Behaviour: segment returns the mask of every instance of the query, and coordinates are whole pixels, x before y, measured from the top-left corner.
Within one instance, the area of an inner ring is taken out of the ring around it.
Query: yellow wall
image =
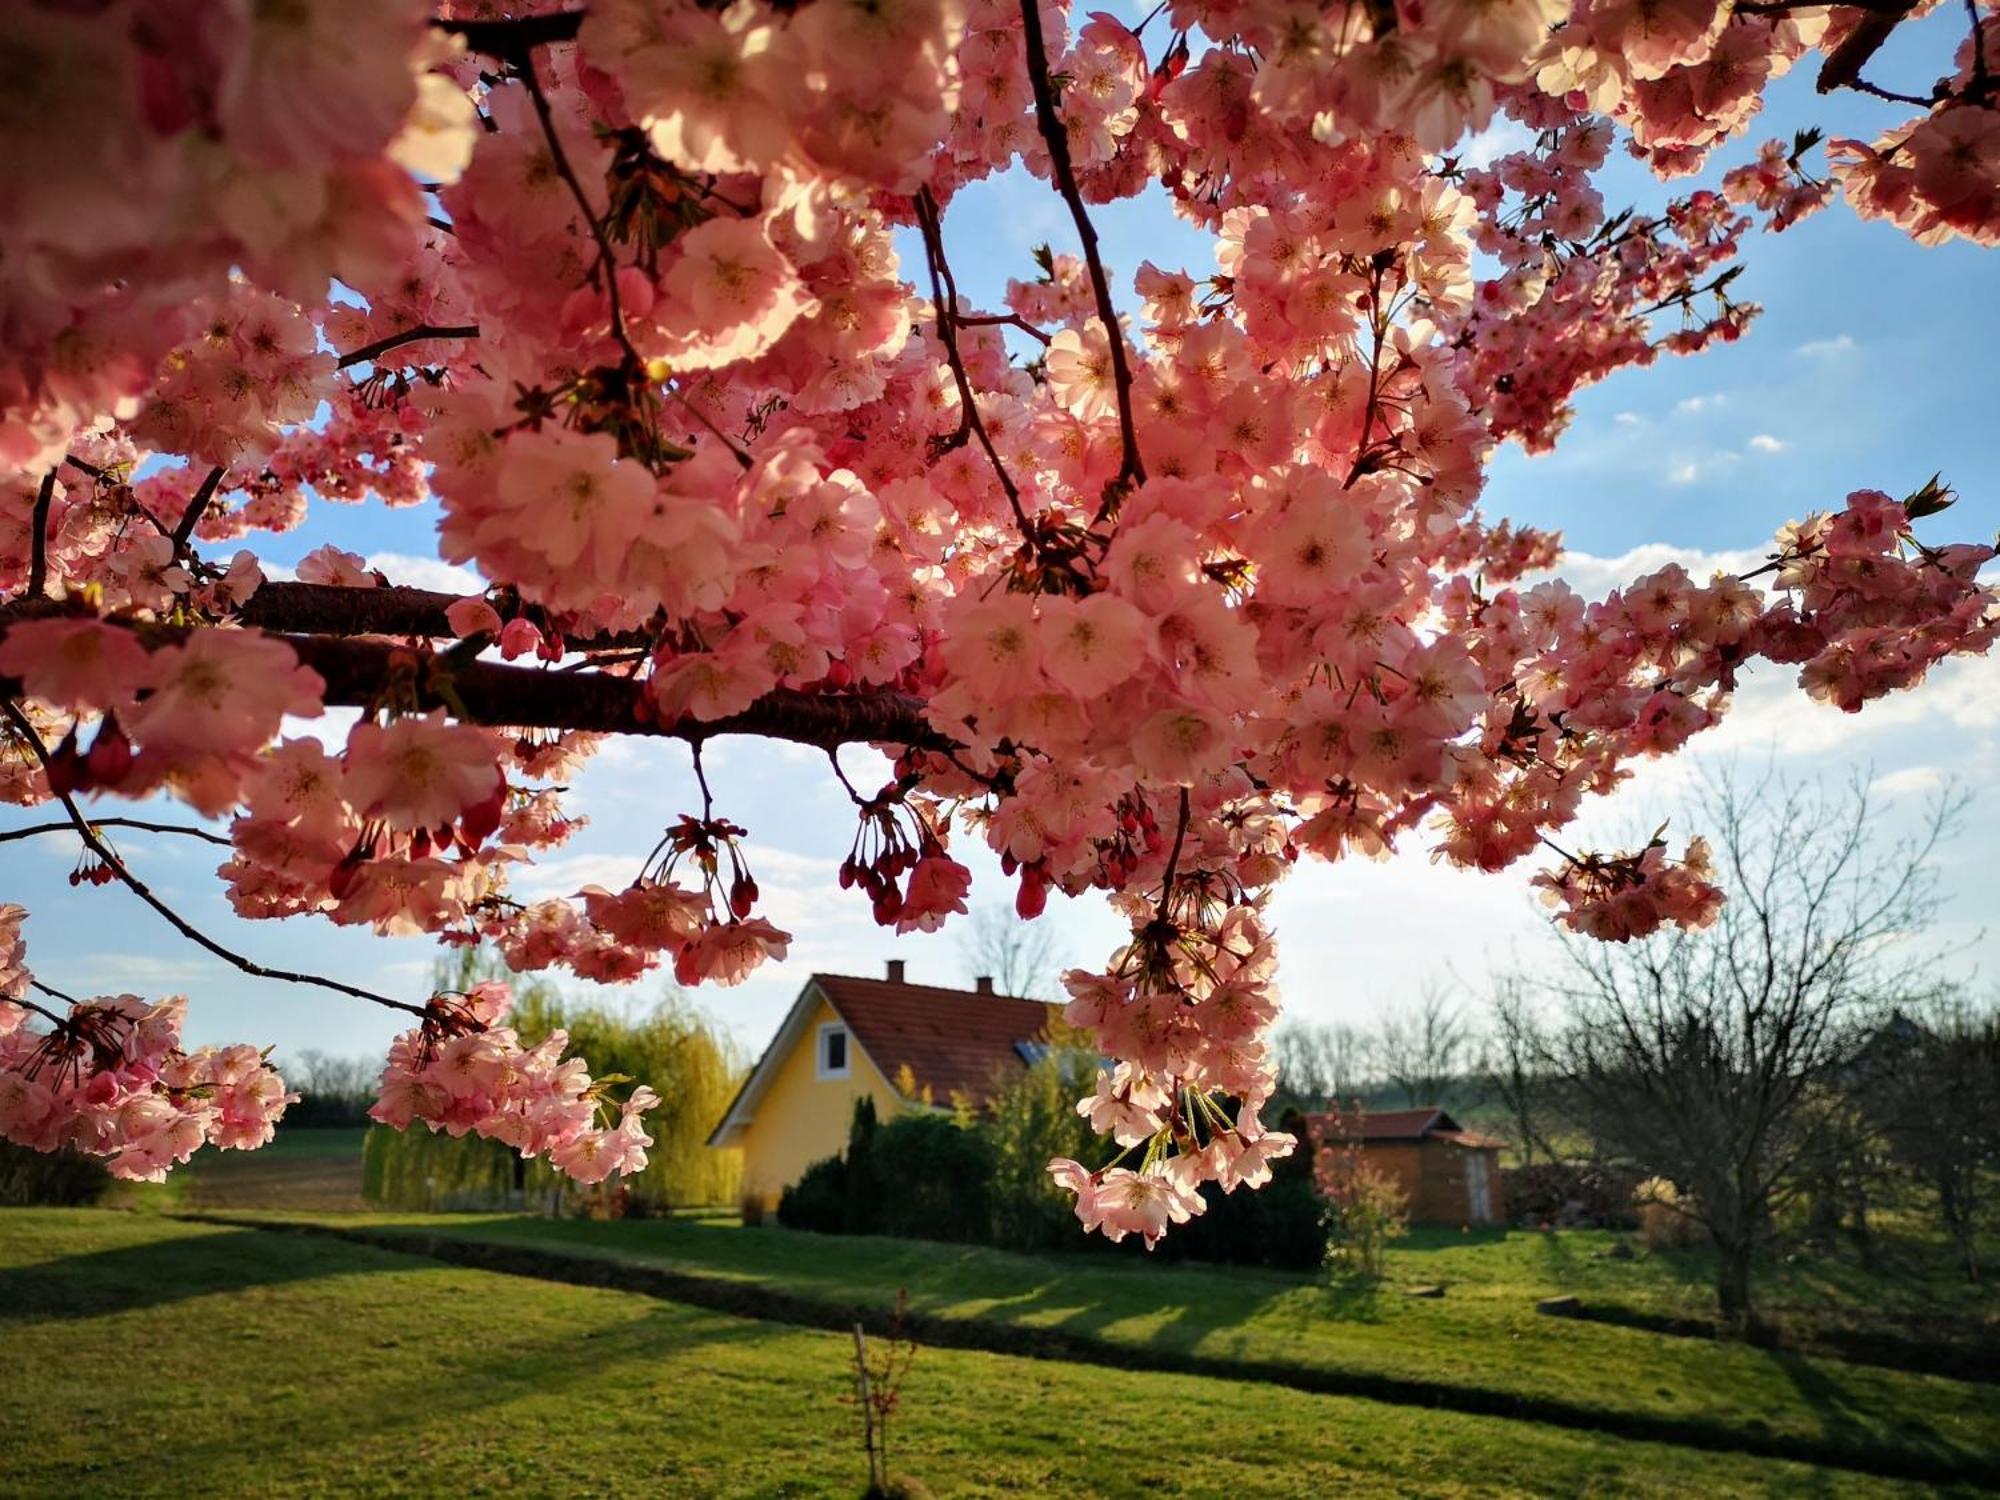
[[[873,1097],[879,1119],[888,1121],[902,1104],[894,1088],[862,1050],[850,1029],[848,1078],[820,1080],[815,1069],[820,1026],[840,1020],[829,1004],[820,1000],[792,1053],[783,1060],[741,1137],[744,1197],[760,1199],[767,1209],[774,1208],[783,1188],[795,1182],[809,1164],[844,1151],[855,1101],[865,1093]]]

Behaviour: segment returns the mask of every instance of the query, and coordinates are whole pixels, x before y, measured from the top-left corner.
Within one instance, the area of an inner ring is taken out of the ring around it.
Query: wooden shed
[[[1412,1223],[1436,1225],[1488,1225],[1503,1222],[1504,1206],[1498,1156],[1504,1142],[1463,1129],[1442,1107],[1308,1116],[1309,1133],[1315,1149],[1353,1143],[1363,1163],[1398,1184],[1407,1195]]]

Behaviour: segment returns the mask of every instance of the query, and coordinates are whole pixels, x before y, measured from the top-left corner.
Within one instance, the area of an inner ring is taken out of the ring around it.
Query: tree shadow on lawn
[[[192,1298],[365,1271],[405,1269],[425,1263],[385,1252],[366,1253],[338,1243],[244,1229],[89,1251],[31,1265],[0,1270],[0,1323],[66,1321],[168,1304]]]
[[[609,1421],[622,1410],[620,1433],[604,1436],[627,1464],[634,1396],[691,1426],[704,1425],[712,1380],[744,1381],[743,1372],[713,1367],[703,1352],[797,1338],[794,1330],[675,1306],[655,1306],[613,1326],[570,1332],[496,1351],[467,1340],[462,1357],[424,1365],[414,1377],[394,1379],[379,1353],[386,1326],[363,1321],[348,1325],[356,1351],[372,1351],[357,1364],[297,1375],[314,1381],[316,1399],[283,1407],[260,1405],[254,1436],[229,1422],[170,1422],[176,1441],[136,1459],[153,1482],[167,1475],[178,1493],[194,1493],[241,1474],[259,1446],[284,1452],[283,1477],[304,1489],[354,1493],[428,1490],[430,1483],[407,1465],[434,1460],[449,1472],[461,1444],[497,1449],[502,1458],[526,1452],[573,1474],[541,1476],[542,1493],[596,1489],[585,1471],[602,1468],[604,1456],[574,1453],[581,1421]],[[790,1434],[802,1457],[835,1439],[841,1430],[841,1366],[828,1362],[825,1435]],[[583,1407],[511,1413],[482,1431],[458,1429],[459,1419],[493,1419],[514,1401],[543,1402],[583,1392]],[[818,1372],[802,1371],[798,1361],[774,1355],[768,1380],[783,1386]],[[292,1315],[323,1342],[319,1308],[302,1301]],[[781,1423],[756,1436],[761,1446],[788,1440]],[[634,1385],[630,1373],[635,1367],[658,1378]],[[437,1440],[412,1441],[428,1428]]]

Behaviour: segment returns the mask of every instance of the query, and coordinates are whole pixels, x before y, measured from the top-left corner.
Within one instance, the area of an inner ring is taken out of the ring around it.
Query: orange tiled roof
[[[946,1104],[954,1093],[964,1093],[980,1104],[989,1097],[995,1078],[1026,1066],[1016,1044],[1046,1039],[1049,1025],[1061,1008],[1040,1001],[902,982],[816,973],[812,979],[847,1023],[865,1052],[892,1081],[906,1064],[920,1087],[929,1087],[935,1103]]]

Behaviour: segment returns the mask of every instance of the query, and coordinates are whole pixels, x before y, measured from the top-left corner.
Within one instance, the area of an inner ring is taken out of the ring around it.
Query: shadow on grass
[[[279,1285],[399,1265],[387,1255],[361,1260],[307,1239],[289,1240],[248,1228],[97,1251],[0,1271],[0,1322],[44,1322],[88,1318],[212,1295],[229,1295],[248,1287]]]
[[[2000,1484],[2000,1455],[1975,1447],[1962,1446],[1924,1422],[1903,1422],[1890,1434],[1862,1420],[1847,1398],[1826,1387],[1807,1393],[1829,1416],[1820,1434],[1776,1432],[1761,1420],[1733,1423],[1654,1412],[1609,1409],[1559,1397],[1438,1379],[1293,1363],[1256,1350],[1222,1356],[1179,1346],[1190,1305],[1179,1301],[1150,1337],[1102,1338],[1093,1331],[1119,1319],[1115,1308],[1080,1309],[1055,1327],[913,1312],[902,1327],[922,1344],[1120,1369],[1264,1382],[1316,1394],[1350,1396],[1408,1406],[1432,1406],[1477,1416],[1496,1416],[1621,1437],[1830,1465],[1896,1478]],[[858,1324],[877,1335],[887,1331],[891,1313],[881,1306],[671,1270],[661,1266],[418,1231],[334,1227],[323,1223],[296,1222],[272,1227],[432,1257],[451,1264],[575,1284],[631,1291],[746,1318],[845,1332]],[[1809,1368],[1791,1378],[1809,1383],[1827,1378]]]

